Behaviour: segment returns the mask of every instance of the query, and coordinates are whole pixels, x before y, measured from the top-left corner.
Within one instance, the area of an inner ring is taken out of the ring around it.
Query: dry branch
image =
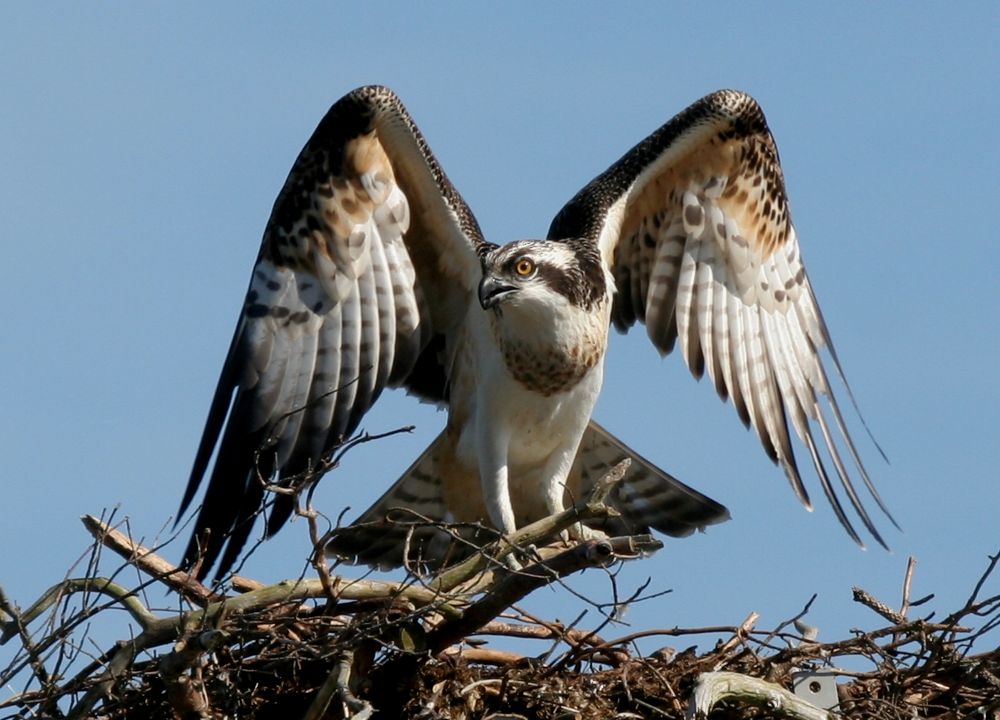
[[[801,620],[810,606],[772,631],[757,630],[755,612],[738,624],[696,628],[642,629],[613,639],[601,636],[607,621],[590,630],[579,628],[580,618],[565,626],[515,610],[521,598],[572,573],[657,548],[653,538],[615,538],[567,546],[541,544],[582,518],[603,514],[603,484],[595,495],[566,512],[540,521],[434,578],[389,582],[349,579],[331,573],[321,561],[322,536],[307,506],[316,575],[265,586],[241,578],[229,594],[209,589],[107,523],[89,516],[83,522],[96,541],[88,575],[58,582],[23,612],[0,589],[0,638],[21,643],[11,664],[0,672],[0,687],[30,674],[27,690],[0,702],[0,708],[38,716],[140,718],[282,716],[316,718],[370,717],[431,718],[710,717],[714,720],[772,716],[825,719],[833,716],[791,693],[793,672],[811,668],[834,674],[839,682],[838,717],[895,720],[906,718],[1000,718],[1000,649],[971,655],[972,644],[1000,625],[1000,596],[981,597],[1000,555],[993,557],[964,606],[938,622],[910,617],[911,610],[926,601],[909,599],[914,563],[908,564],[899,611],[859,588],[855,597],[887,625],[834,643],[816,643]],[[83,642],[71,639],[95,615],[112,607],[125,609],[138,633],[116,644],[70,676],[60,667]],[[637,654],[636,641],[650,637],[675,638],[695,635],[714,639],[714,647],[703,654],[666,648],[647,658]],[[100,573],[99,549],[107,548],[150,579],[132,588],[121,580],[121,568]],[[184,600],[171,610],[151,610],[144,594],[153,586],[168,589]],[[521,638],[522,652],[489,647],[487,637]],[[838,658],[867,659],[867,670],[838,670]],[[536,551],[524,553],[522,543],[537,544]],[[517,551],[518,563],[504,561]]]

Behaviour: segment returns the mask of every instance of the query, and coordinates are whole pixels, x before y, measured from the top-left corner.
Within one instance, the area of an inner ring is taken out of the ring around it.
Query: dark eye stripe
[[[514,247],[508,246],[494,261],[494,267],[511,277],[525,280],[532,278],[543,283],[554,291],[565,297],[573,304],[589,310],[605,298],[607,286],[598,249],[586,243],[573,244],[567,241],[560,241],[571,253],[553,251],[542,243],[538,248]],[[522,274],[517,271],[517,264],[523,260],[528,260],[533,266],[529,273]]]

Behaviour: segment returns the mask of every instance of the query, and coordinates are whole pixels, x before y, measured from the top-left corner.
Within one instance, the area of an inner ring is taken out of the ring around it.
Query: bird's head
[[[545,306],[563,302],[584,309],[590,309],[607,296],[608,281],[598,253],[590,244],[580,241],[524,240],[493,248],[482,257],[483,276],[478,289],[479,300],[485,310],[498,310],[504,306]]]

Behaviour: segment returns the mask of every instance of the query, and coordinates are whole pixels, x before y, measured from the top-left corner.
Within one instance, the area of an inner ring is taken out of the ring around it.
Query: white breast
[[[545,462],[555,451],[577,444],[589,420],[603,381],[603,346],[596,353],[596,358],[578,380],[566,389],[547,394],[540,392],[516,376],[497,341],[496,327],[491,326],[490,314],[472,308],[467,323],[468,336],[475,351],[464,355],[476,365],[455,370],[461,375],[470,370],[475,376],[475,388],[465,397],[451,396],[452,410],[466,416],[457,452],[463,461],[475,467],[477,454],[478,423],[488,423],[491,434],[509,435],[508,461],[512,473],[520,466],[535,466]],[[522,334],[524,341],[556,338],[557,333],[543,332]],[[598,324],[591,332],[596,343],[606,344],[607,323],[601,329]],[[526,345],[525,352],[548,353],[552,348]],[[560,342],[565,342],[567,329],[565,322],[558,335]],[[519,321],[509,313],[502,320],[513,324]]]

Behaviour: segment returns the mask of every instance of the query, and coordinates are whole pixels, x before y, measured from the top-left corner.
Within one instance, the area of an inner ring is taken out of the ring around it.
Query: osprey
[[[729,517],[725,508],[653,466],[590,419],[602,382],[609,327],[624,331],[639,321],[662,355],[679,345],[688,367],[697,378],[707,371],[720,397],[731,400],[742,422],[754,428],[768,456],[782,467],[801,502],[811,506],[793,451],[788,422],[809,453],[824,493],[850,537],[861,543],[826,467],[829,462],[863,526],[884,546],[842,458],[846,451],[875,502],[887,514],[844,424],[819,351],[825,346],[836,373],[843,375],[805,270],[788,207],[777,150],[758,103],[742,92],[726,90],[707,95],[658,129],[580,191],[554,218],[546,239],[490,244],[397,96],[386,87],[370,86],[355,90],[333,105],[300,153],[274,206],[179,512],[184,513],[217,454],[185,558],[203,577],[218,560],[217,578],[234,565],[262,507],[270,505],[265,534],[278,531],[294,509],[290,495],[264,493],[266,482],[288,487],[312,481],[386,387],[398,387],[448,408],[448,425],[396,484],[348,530],[335,535],[328,551],[355,561],[382,566],[442,564],[451,538],[434,523],[486,524],[502,534],[563,508],[623,457],[632,458],[631,470],[610,499],[621,515],[600,528],[576,527],[571,535],[660,531],[679,537]],[[825,460],[813,435],[817,427],[826,449]]]

